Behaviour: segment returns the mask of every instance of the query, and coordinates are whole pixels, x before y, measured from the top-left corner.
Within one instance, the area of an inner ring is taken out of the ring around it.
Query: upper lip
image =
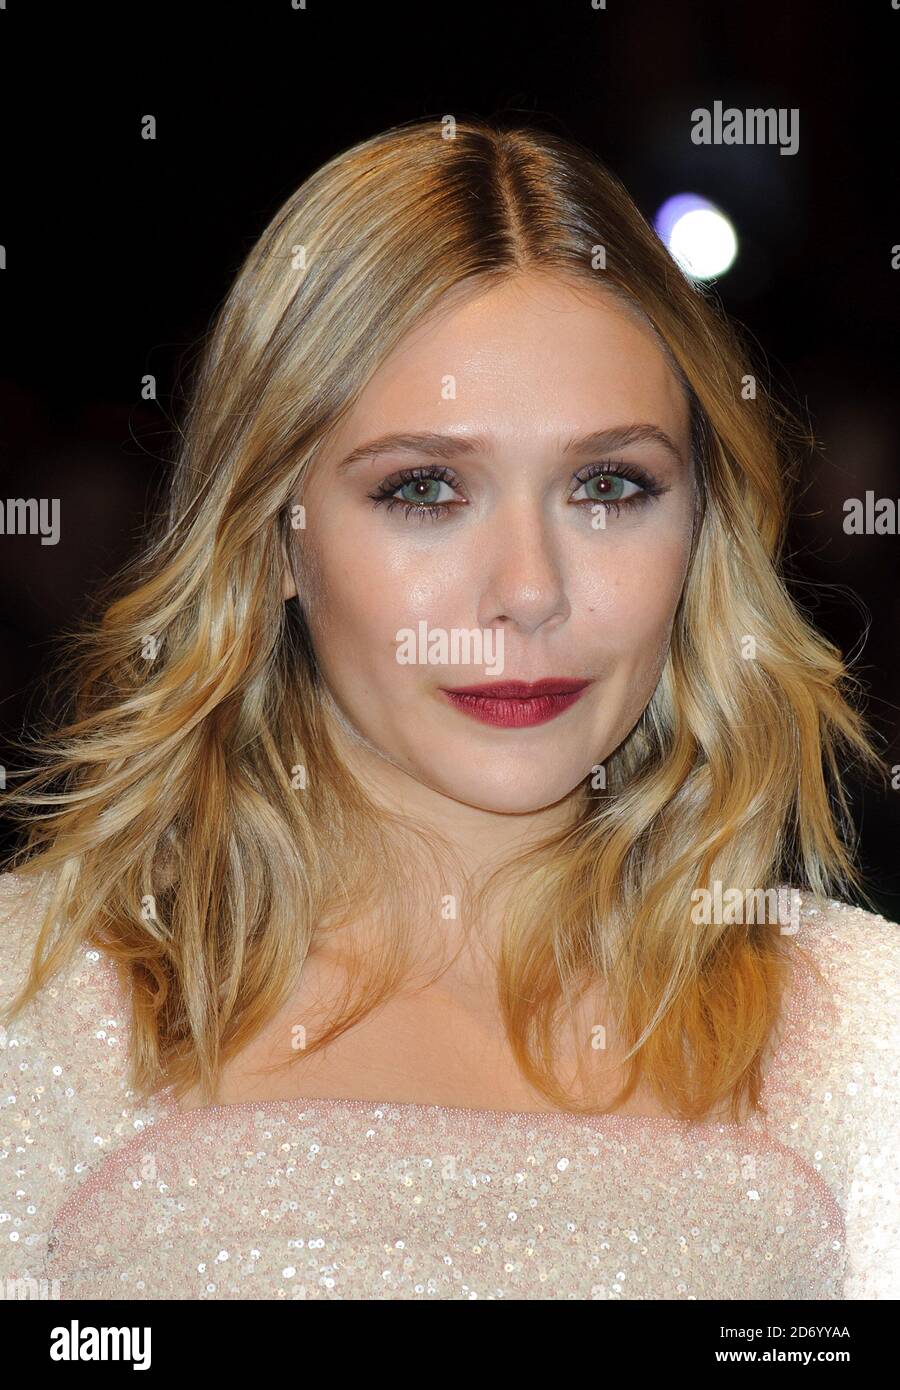
[[[586,679],[550,677],[531,683],[517,680],[486,684],[446,688],[447,693],[478,695],[500,699],[527,699],[551,695],[568,694],[582,689],[591,682]]]

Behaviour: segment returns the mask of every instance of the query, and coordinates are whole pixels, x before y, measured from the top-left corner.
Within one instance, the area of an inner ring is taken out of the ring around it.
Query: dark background
[[[43,547],[38,536],[0,536],[0,738],[20,734],[42,699],[58,634],[77,625],[90,595],[137,547],[143,518],[165,487],[187,371],[244,255],[288,194],[326,157],[392,124],[426,116],[520,114],[587,145],[621,177],[649,219],[666,196],[685,190],[707,195],[732,216],[743,249],[715,292],[765,353],[774,382],[823,447],[805,459],[789,549],[793,591],[865,682],[868,712],[888,763],[898,763],[898,536],[846,536],[842,501],[866,494],[900,499],[896,333],[900,272],[891,269],[891,247],[900,243],[897,173],[899,14],[888,0],[864,3],[640,3],[557,0],[552,4],[363,5],[309,1],[306,11],[279,3],[23,7],[11,0],[0,14],[3,165],[0,236],[8,261],[0,277],[0,496],[61,498],[61,542]],[[900,920],[900,792],[851,780],[863,865],[876,906]],[[694,146],[690,111],[718,100],[726,106],[799,108],[800,152],[783,157],[776,146]],[[158,402],[140,400],[141,378],[156,376]],[[157,140],[141,139],[141,117],[157,117]]]

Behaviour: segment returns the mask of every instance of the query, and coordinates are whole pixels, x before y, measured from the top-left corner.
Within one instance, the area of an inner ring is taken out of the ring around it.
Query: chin
[[[539,782],[532,778],[514,782],[492,781],[482,775],[475,779],[461,779],[457,777],[432,781],[431,785],[445,795],[474,808],[495,813],[516,814],[534,813],[552,806],[574,791],[578,784],[577,777],[572,783],[560,782],[557,768],[555,775]]]

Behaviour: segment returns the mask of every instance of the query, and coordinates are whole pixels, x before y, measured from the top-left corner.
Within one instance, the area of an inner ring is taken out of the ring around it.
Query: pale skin
[[[653,694],[663,665],[689,559],[694,510],[688,404],[651,328],[600,290],[531,272],[491,287],[455,293],[386,359],[323,450],[301,490],[308,521],[302,539],[321,586],[307,609],[310,631],[335,711],[329,722],[339,751],[376,802],[403,810],[457,851],[466,873],[477,880],[503,853],[569,821],[576,789],[626,738]],[[438,980],[419,992],[403,992],[301,1065],[266,1076],[262,1069],[290,1054],[291,1028],[335,996],[341,969],[329,952],[312,950],[297,990],[263,1032],[223,1069],[217,1103],[300,1097],[342,1097],[515,1111],[556,1108],[524,1079],[502,1031],[490,962],[497,923],[492,919],[464,937],[457,922],[440,921],[441,944],[454,959]],[[477,722],[445,701],[439,687],[483,683],[496,678],[482,668],[398,664],[396,633],[424,621],[432,628],[504,631],[504,680],[568,676],[592,681],[582,698],[556,718],[532,728],[499,728]],[[424,432],[480,443],[442,459],[396,448],[338,467],[349,454],[384,436]],[[645,436],[576,453],[565,446],[586,436],[638,427]],[[394,510],[371,499],[408,468],[453,475],[394,486]],[[435,915],[424,908],[416,939],[423,963],[434,959]],[[582,1052],[598,1007],[591,1003],[565,1049],[574,1058]],[[656,1098],[639,1088],[622,1113],[665,1114]],[[622,1080],[613,1048],[599,1062],[612,1095]],[[619,467],[649,481],[659,494],[640,501],[645,486],[616,472]],[[594,523],[603,495],[619,500],[619,510]],[[442,516],[413,515],[423,503],[448,503]],[[612,480],[605,490],[585,476],[598,464]],[[423,904],[434,903],[429,894],[453,891],[445,885],[423,885]],[[285,570],[284,597],[296,592],[290,571]],[[201,1103],[191,1091],[181,1104]]]

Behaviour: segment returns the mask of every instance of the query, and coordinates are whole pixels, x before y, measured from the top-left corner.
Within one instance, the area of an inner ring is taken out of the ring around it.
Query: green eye
[[[621,476],[609,473],[598,472],[581,483],[581,487],[590,488],[595,485],[597,490],[583,498],[578,496],[578,492],[573,494],[571,500],[575,501],[608,502],[614,503],[627,500],[644,490],[640,486]]]
[[[448,517],[454,508],[467,506],[467,497],[459,495],[460,485],[455,475],[444,466],[401,471],[386,479],[368,496],[376,507],[382,507],[390,514],[398,505],[403,507],[406,520],[413,515],[419,520],[438,520]],[[591,505],[594,510],[603,505],[610,515],[617,515],[622,505],[632,509],[668,491],[641,469],[626,461],[617,461],[614,468],[610,463],[589,466],[574,478],[579,489],[566,500]],[[580,496],[581,489],[592,489]]]
[[[397,490],[398,500],[412,504],[433,505],[441,504],[452,499],[452,490],[443,480],[432,477],[414,479],[405,483]],[[449,496],[441,496],[441,488],[447,489]]]
[[[398,505],[403,506],[405,519],[413,515],[419,520],[437,520],[448,515],[453,506],[465,506],[465,499],[461,499],[455,494],[456,482],[455,476],[446,467],[434,467],[401,472],[383,481],[375,492],[368,495],[376,507],[383,506],[389,514]]]

